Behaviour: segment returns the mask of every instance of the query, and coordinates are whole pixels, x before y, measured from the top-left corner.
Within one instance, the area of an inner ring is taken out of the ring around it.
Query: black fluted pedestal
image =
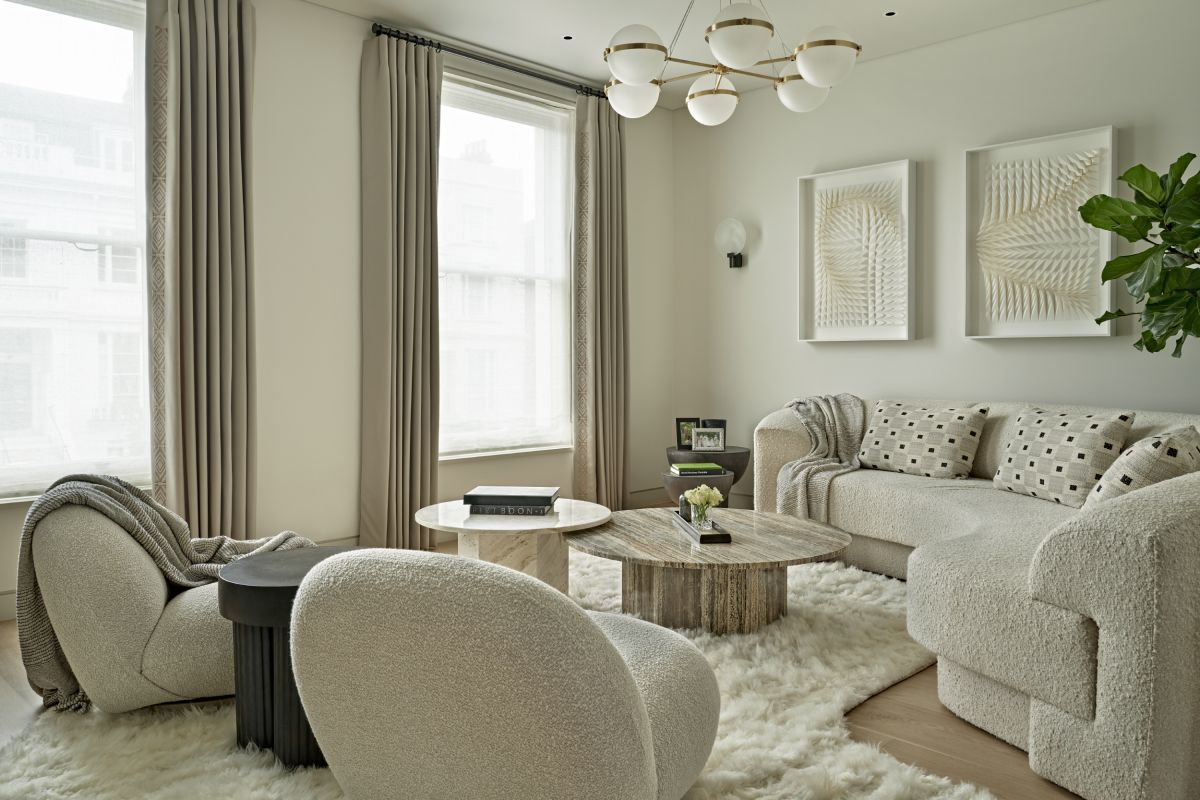
[[[220,614],[233,622],[237,738],[239,746],[255,745],[273,751],[280,762],[289,767],[325,766],[326,762],[309,724],[297,691],[290,659],[290,615],[295,594],[304,577],[313,566],[328,557],[352,549],[348,547],[315,547],[258,554],[244,558],[222,567],[219,573],[218,601]]]

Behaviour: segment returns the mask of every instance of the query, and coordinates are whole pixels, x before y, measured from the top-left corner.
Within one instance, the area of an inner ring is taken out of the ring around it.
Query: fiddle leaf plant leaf
[[[1133,201],[1101,194],[1089,199],[1078,209],[1082,219],[1093,227],[1118,234],[1131,242],[1145,241],[1152,246],[1138,252],[1111,258],[1103,268],[1101,281],[1121,281],[1135,301],[1142,305],[1140,311],[1110,310],[1095,319],[1098,324],[1128,316],[1137,316],[1140,329],[1133,346],[1140,351],[1157,354],[1173,343],[1171,356],[1181,357],[1187,338],[1200,336],[1200,171],[1185,180],[1186,173],[1196,158],[1195,154],[1187,153],[1179,157],[1162,176],[1139,164],[1123,173],[1121,180],[1133,189]]]

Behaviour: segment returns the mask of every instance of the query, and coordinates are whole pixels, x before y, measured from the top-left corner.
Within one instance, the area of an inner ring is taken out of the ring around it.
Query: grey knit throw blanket
[[[82,505],[98,511],[130,535],[149,554],[169,582],[189,589],[215,581],[220,566],[253,553],[313,546],[310,541],[288,530],[264,539],[239,541],[228,537],[192,538],[187,522],[142,491],[115,476],[71,475],[58,480],[32,504],[24,522],[20,543],[16,610],[22,659],[30,686],[42,696],[44,705],[61,710],[86,710],[90,705],[65,656],[44,605],[33,558],[32,539],[38,524],[54,511],[68,504]]]
[[[864,422],[864,401],[850,393],[793,400],[787,407],[796,413],[812,444],[810,452],[803,458],[786,464],[781,468],[777,480],[777,511],[828,523],[828,505],[830,484],[836,476],[858,469],[858,454],[863,436]]]

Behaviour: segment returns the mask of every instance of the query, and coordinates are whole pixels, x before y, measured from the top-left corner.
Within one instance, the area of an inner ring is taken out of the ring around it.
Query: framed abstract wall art
[[[1113,322],[1097,325],[1093,320],[1112,306],[1112,287],[1101,284],[1101,271],[1112,254],[1111,234],[1088,226],[1079,216],[1078,207],[1095,194],[1113,192],[1114,131],[1110,126],[973,149],[966,151],[966,335],[975,338],[1108,336],[1113,333]]]
[[[915,166],[912,161],[902,160],[884,164],[807,176],[799,179],[800,306],[799,339],[812,342],[827,341],[905,340],[913,337],[913,223]]]

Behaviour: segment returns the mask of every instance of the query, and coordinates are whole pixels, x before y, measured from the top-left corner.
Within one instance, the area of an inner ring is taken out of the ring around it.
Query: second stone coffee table
[[[563,533],[582,530],[603,524],[609,520],[612,512],[605,506],[585,501],[559,498],[555,503],[553,512],[544,516],[473,515],[462,501],[449,501],[421,508],[415,515],[416,523],[432,530],[457,533],[459,555],[502,565],[533,576],[566,593],[569,587],[568,562],[568,549],[563,539]]]

